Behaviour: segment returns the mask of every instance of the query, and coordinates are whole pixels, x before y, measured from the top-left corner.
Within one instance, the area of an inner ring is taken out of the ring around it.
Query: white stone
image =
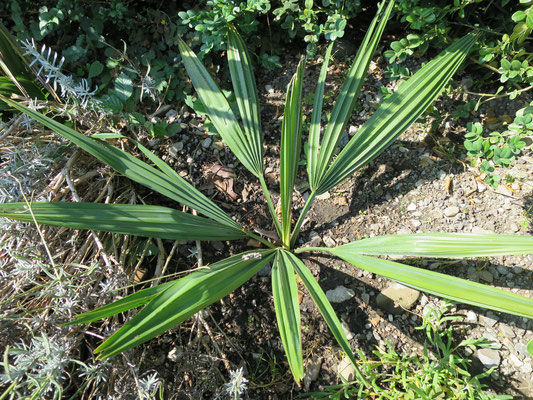
[[[342,286],[339,286],[333,290],[329,290],[326,292],[326,296],[329,301],[333,303],[340,303],[350,299],[355,296],[355,292],[351,289],[347,288],[341,285]]]

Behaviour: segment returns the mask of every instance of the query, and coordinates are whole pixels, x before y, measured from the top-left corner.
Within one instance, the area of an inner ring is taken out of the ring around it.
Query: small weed
[[[420,326],[415,329],[426,331],[423,355],[400,355],[387,340],[386,348],[378,348],[372,352],[376,358],[367,358],[360,351],[360,367],[371,383],[373,388],[366,388],[358,382],[345,382],[339,385],[326,387],[324,392],[307,394],[301,397],[316,399],[339,399],[343,398],[376,399],[418,398],[423,399],[448,398],[461,399],[511,399],[511,396],[496,395],[486,391],[486,386],[479,381],[491,374],[494,368],[477,375],[472,375],[468,372],[469,360],[465,357],[466,349],[474,350],[479,347],[489,347],[485,338],[477,339],[466,339],[457,344],[454,338],[454,325],[461,321],[462,317],[449,314],[451,303],[446,303],[438,309],[428,307]]]

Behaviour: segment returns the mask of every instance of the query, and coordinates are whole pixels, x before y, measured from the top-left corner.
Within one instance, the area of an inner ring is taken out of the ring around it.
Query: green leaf
[[[452,233],[428,233],[423,234],[388,235],[380,236],[359,240],[339,247],[343,251],[348,251],[353,254],[405,256],[440,257],[444,258],[465,257],[480,257],[529,254],[533,254],[533,236],[519,235],[472,234]]]
[[[529,341],[527,345],[527,350],[531,357],[533,357],[533,339]]]
[[[259,103],[251,60],[243,40],[238,34],[234,27],[230,25],[228,33],[228,44],[227,55],[229,67],[236,99],[245,134],[254,163],[260,166],[260,174],[262,174],[263,168],[263,149]]]
[[[381,153],[423,113],[441,92],[448,81],[462,63],[476,39],[476,35],[469,34],[453,44],[401,85],[396,92],[384,100],[380,107],[349,142],[328,169],[317,190],[318,194],[324,193],[332,188],[358,169],[367,164]],[[332,122],[338,124],[343,123],[332,114]],[[324,163],[326,159],[320,159],[319,164]]]
[[[113,356],[147,341],[164,332],[180,324],[194,314],[233,291],[249,279],[268,263],[272,261],[275,254],[274,250],[258,250],[254,252],[242,253],[216,263],[209,267],[192,273],[185,277],[177,280],[167,289],[148,303],[144,308],[120,329],[95,350],[101,359]]]
[[[384,276],[416,289],[455,301],[529,318],[533,318],[533,299],[510,292],[436,272],[414,267],[391,261],[361,255],[345,246],[331,249],[325,248],[323,250],[329,252],[358,267],[379,275]]]
[[[254,141],[244,134],[239,123],[226,98],[218,85],[200,61],[194,52],[184,42],[180,40],[179,47],[183,62],[200,99],[206,107],[206,112],[217,131],[228,146],[243,165],[258,178],[262,173],[263,164],[262,157],[257,157],[257,147],[253,145]]]
[[[123,101],[128,100],[132,96],[133,92],[133,84],[132,79],[123,72],[115,79],[115,92],[118,97]]]
[[[382,34],[393,7],[394,2],[391,1],[385,9],[385,2],[382,2],[379,9],[368,30],[358,51],[353,64],[343,85],[334,107],[319,148],[318,161],[310,165],[311,169],[309,176],[309,181],[311,189],[315,191],[320,187],[325,175],[326,170],[332,158],[345,129],[362,86],[371,60]]]
[[[64,324],[61,326],[68,326],[78,324],[85,324],[106,318],[141,306],[147,303],[173,285],[176,282],[172,281],[138,291],[110,304],[104,306],[91,311],[76,315],[73,321]]]
[[[280,190],[282,221],[282,227],[281,238],[284,244],[288,249],[290,246],[290,239],[292,208],[291,208],[294,185],[297,173],[301,150],[302,106],[303,75],[305,66],[305,59],[301,58],[297,71],[291,80],[287,88],[285,107],[282,125],[281,147],[280,154]]]
[[[298,297],[298,291],[294,271],[289,260],[288,255],[285,251],[278,251],[274,260],[272,271],[272,286],[274,303],[279,331],[289,364],[290,368],[295,380],[299,382],[303,379],[304,373],[302,354],[301,341],[300,311]]]
[[[203,240],[210,241],[238,239],[246,236],[242,230],[236,227],[231,227],[209,219],[192,215],[166,207],[145,205],[59,202],[40,202],[31,204],[31,213],[26,203],[0,203],[0,216],[26,222],[33,222],[32,213],[37,222],[42,224],[68,227],[78,229],[85,229],[157,238],[177,240]]]
[[[287,256],[298,275],[301,279],[313,300],[326,322],[333,335],[354,366],[356,366],[356,360],[343,328],[341,323],[329,301],[320,286],[316,281],[311,272],[300,259],[293,254],[287,252]]]
[[[328,47],[323,62],[317,84],[315,94],[308,141],[309,150],[307,153],[307,169],[310,180],[314,175],[318,168],[317,164],[320,145],[320,133],[324,92],[325,84],[329,62],[333,46],[333,41]]]
[[[133,156],[103,141],[87,137],[72,129],[16,102],[1,96],[0,100],[28,115],[78,146],[125,176],[145,186],[194,209],[207,217],[231,227],[241,227],[227,215],[214,203],[181,177],[161,160],[152,154],[151,161],[158,160],[158,168],[164,168],[163,172],[145,163]],[[147,149],[147,153],[151,154]]]
[[[89,70],[88,78],[91,79],[91,78],[99,76],[103,71],[104,67],[104,65],[98,61],[95,61],[90,65]]]

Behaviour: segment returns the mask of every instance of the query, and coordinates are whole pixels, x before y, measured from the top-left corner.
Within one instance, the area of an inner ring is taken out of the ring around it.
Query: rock
[[[347,198],[343,196],[341,196],[337,198],[336,201],[339,206],[348,206],[349,204]]]
[[[379,307],[384,309],[394,314],[399,314],[403,312],[403,309],[410,309],[415,304],[418,299],[420,292],[405,286],[398,283],[393,283],[379,294],[376,298],[376,301]]]
[[[527,345],[519,342],[515,345],[515,349],[518,353],[521,356],[526,358],[527,359],[528,357],[531,358],[527,350]]]
[[[346,357],[344,357],[339,363],[337,366],[337,372],[341,377],[350,382],[354,380],[355,376],[355,369],[350,360]]]
[[[416,208],[416,204],[412,203],[411,202],[407,208],[407,211],[415,211],[417,207]]]
[[[492,274],[487,270],[483,270],[478,272],[478,275],[480,279],[486,282],[491,283],[494,281],[494,278]]]
[[[329,199],[331,195],[329,194],[331,193],[327,192],[325,193],[324,193],[320,195],[316,196],[316,198],[320,200],[324,200]]]
[[[167,357],[170,361],[174,362],[178,362],[178,361],[181,356],[182,352],[179,348],[175,347],[168,353]]]
[[[475,225],[472,229],[472,233],[475,234],[491,234],[495,232],[476,226]]]
[[[499,274],[500,273],[502,275],[508,275],[506,274],[510,271],[505,267],[506,266],[500,265],[496,268]]]
[[[202,148],[207,149],[211,146],[212,140],[213,139],[209,137],[205,139],[204,139],[201,144]]]
[[[511,353],[509,356],[509,360],[511,364],[514,368],[519,369],[522,367],[523,363],[516,355]]]
[[[417,219],[413,219],[412,221],[411,219],[411,225],[416,228],[416,227],[420,227],[422,223],[418,220]]]
[[[343,286],[339,286],[333,290],[329,290],[326,292],[326,296],[329,301],[333,303],[340,303],[350,299],[355,296],[355,292],[351,289],[347,288]]]
[[[274,93],[274,89],[271,85],[267,84],[266,86],[265,84],[265,88],[266,92],[270,94]]]
[[[317,358],[313,357],[307,365],[305,373],[303,380],[303,384],[306,391],[308,391],[311,383],[317,380],[320,372],[321,366],[323,361],[321,357]]]
[[[357,133],[358,129],[358,127],[353,125],[350,125],[348,129],[348,134],[351,136],[355,135]]]
[[[486,189],[486,185],[483,184],[483,183],[476,181],[477,183],[477,190],[479,193],[483,193]]]
[[[323,239],[324,244],[328,247],[335,247],[336,245],[336,243],[334,239],[329,236],[325,236]]]
[[[370,295],[367,293],[362,293],[361,295],[361,299],[364,303],[369,304],[370,299]]]
[[[477,354],[478,357],[480,361],[486,368],[497,367],[498,367],[501,361],[501,358],[499,352],[495,350],[486,348],[482,348],[484,349],[478,349]]]
[[[347,323],[343,321],[341,324],[346,336],[347,340],[352,340],[353,338],[353,333],[351,332],[349,327]]]
[[[474,311],[470,310],[466,312],[466,321],[469,322],[473,322],[473,323],[477,322],[477,315]]]
[[[257,274],[261,277],[265,277],[270,276],[272,268],[271,264],[269,263],[260,270]]]
[[[454,206],[450,206],[444,209],[444,215],[447,217],[452,217],[456,216],[459,212],[460,211],[458,207]]]
[[[486,316],[482,315],[480,315],[479,320],[480,318],[480,323],[485,326],[492,327],[498,322],[498,321],[495,315],[491,313],[487,313],[487,315]]]
[[[502,335],[507,338],[514,338],[516,335],[513,329],[509,326],[504,324],[500,324],[499,329]]]

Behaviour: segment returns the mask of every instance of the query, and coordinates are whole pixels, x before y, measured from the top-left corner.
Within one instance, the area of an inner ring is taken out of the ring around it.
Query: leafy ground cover
[[[529,171],[520,164],[513,174],[515,182],[510,181],[496,192],[476,180],[476,170],[462,172],[452,157],[460,158],[460,152],[453,149],[453,141],[421,135],[425,128],[421,126],[404,136],[399,146],[393,148],[377,161],[378,171],[372,174],[372,166],[362,172],[379,184],[375,192],[369,192],[361,176],[320,199],[305,227],[307,233],[302,240],[309,239],[314,246],[335,244],[373,234],[392,233],[408,233],[439,228],[443,231],[473,231],[488,230],[500,233],[527,232],[529,228],[528,199],[530,191]],[[145,366],[157,366],[159,380],[166,389],[166,396],[191,395],[212,396],[216,393],[223,395],[231,371],[235,382],[243,373],[248,381],[249,391],[242,394],[251,398],[271,395],[286,396],[288,391],[299,391],[298,387],[291,385],[287,366],[274,329],[275,321],[272,305],[266,296],[258,298],[257,293],[268,293],[270,278],[266,273],[225,301],[231,304],[216,304],[213,309],[214,320],[207,314],[199,315],[192,324],[182,327],[178,332],[162,338],[135,355],[137,361],[143,358]],[[161,271],[168,271],[169,265],[176,263],[192,266],[196,256],[201,254],[203,263],[216,261],[215,255],[230,255],[240,252],[240,245],[215,244],[198,246],[185,243],[173,244],[157,241],[156,246],[141,242],[128,251],[132,238],[104,237],[105,246],[98,248],[100,239],[93,239],[80,254],[64,256],[67,264],[73,260],[78,263],[69,275],[54,275],[51,271],[61,274],[60,269],[53,268],[59,261],[52,261],[49,266],[39,260],[46,251],[37,252],[37,256],[26,255],[37,267],[38,275],[30,276],[23,289],[29,288],[26,298],[31,300],[57,298],[59,302],[77,297],[64,292],[63,282],[69,282],[86,272],[87,276],[102,281],[113,277],[131,255],[134,271],[128,271],[128,275],[139,272],[137,280],[143,280],[142,274],[134,268],[147,267],[149,277],[153,272],[158,279]],[[169,160],[181,174],[193,180],[244,221],[248,213],[250,225],[269,212],[259,204],[258,188],[246,183],[246,171],[239,166],[217,138],[208,134],[199,122],[203,118],[181,109],[179,118],[187,127],[185,135],[156,142],[145,136],[140,138]],[[336,310],[340,313],[354,344],[371,351],[372,345],[389,336],[398,336],[402,332],[409,332],[415,321],[405,323],[409,318],[406,313],[396,315],[375,300],[373,296],[386,287],[385,282],[372,275],[356,276],[365,282],[367,277],[369,286],[347,283],[348,277],[360,273],[326,258],[318,260],[325,268],[317,270],[313,263],[307,264],[328,289],[328,275],[338,269],[347,276],[333,273],[329,288],[336,289],[342,283],[361,294],[361,302],[368,304],[363,313],[353,313],[353,298],[337,305]],[[33,374],[35,381],[25,380],[29,386],[38,384],[43,380],[66,382],[65,391],[70,395],[79,390],[87,397],[103,380],[91,364],[80,368],[67,380],[69,369],[75,364],[69,358],[72,354],[64,349],[49,345],[44,337],[33,342],[11,347],[11,360],[20,367],[10,373]],[[459,276],[468,276],[472,279],[512,286],[526,294],[528,280],[530,276],[527,259],[505,258],[488,263],[450,264],[450,268]],[[325,347],[325,351],[305,354],[305,360],[316,364],[321,359],[317,381],[308,376],[309,387],[318,388],[335,380],[338,354],[332,346],[329,335],[322,325],[316,323],[316,312],[306,297],[302,298],[304,340],[316,338],[314,349]],[[290,78],[290,73],[283,77],[266,75],[259,86],[266,115],[267,148],[267,179],[277,176],[279,167],[277,159],[280,122],[275,97],[282,100],[285,86]],[[489,314],[486,319],[475,317],[482,331],[468,330],[468,334],[488,334],[493,341],[500,341],[499,333],[508,339],[531,337],[527,321],[508,319]],[[154,371],[143,367],[143,362],[132,362],[126,358],[120,370],[128,372],[134,381],[134,396],[144,396],[155,392],[156,382]],[[84,171],[84,164],[95,165],[85,155],[76,153],[61,174],[68,181],[73,170],[81,178],[76,185],[103,173],[92,169]],[[44,326],[54,330],[52,322],[60,322],[71,318],[72,304],[67,303],[64,316],[55,306],[38,308],[29,315],[54,315],[60,321],[31,321],[28,326],[20,328],[36,331]],[[105,174],[83,194],[84,199],[107,197],[110,202],[117,193]],[[526,368],[529,362],[518,344],[524,344],[523,340],[518,340],[505,348],[502,366],[518,359],[519,368]],[[148,193],[119,180],[120,199],[136,202]],[[7,147],[18,151],[10,154],[5,165],[20,173],[24,152],[15,146]],[[361,104],[362,110],[372,111],[379,98],[379,94],[368,87]],[[52,248],[60,254],[60,232],[67,242],[70,238],[67,232],[50,230],[44,243],[57,243]],[[50,368],[46,361],[48,354],[52,355],[67,374],[47,375]],[[498,388],[496,376],[493,382],[498,392],[520,387],[520,384],[511,384],[506,370]],[[17,254],[13,247],[24,247],[24,237],[15,237],[17,244],[12,245],[14,236],[5,236],[10,254]],[[92,334],[107,336],[107,332],[103,326],[99,332],[83,331],[89,348],[95,348]],[[91,265],[97,255],[107,267],[103,270],[78,264],[84,259]],[[46,158],[57,159],[70,151],[59,144],[60,151],[48,153],[42,163],[46,165]],[[100,305],[107,302],[97,297],[100,291],[93,283],[86,288],[93,290],[93,297]],[[76,352],[87,347],[81,344],[77,341],[63,344]],[[422,315],[426,302],[435,300],[423,297],[414,310]],[[358,126],[368,113],[359,112],[349,125]],[[76,282],[73,291],[78,293],[78,306],[86,296]],[[383,69],[377,65],[372,78],[380,82]],[[414,341],[409,344],[424,343],[424,337],[414,335]],[[405,343],[401,341],[395,344],[398,348],[409,349],[410,345]],[[55,199],[61,199],[68,191],[52,193]],[[148,257],[155,257],[155,272],[152,264],[145,262]],[[31,297],[35,286],[46,289]],[[511,273],[501,269],[506,264],[515,268]],[[19,277],[28,278],[21,262],[18,268],[23,268]],[[109,285],[127,285],[125,281],[116,280]],[[43,348],[44,358],[37,358],[39,346]],[[9,294],[4,305],[11,307],[13,303]],[[17,311],[25,314],[30,307],[23,307]],[[128,363],[142,366],[137,369],[128,367]],[[118,387],[116,396],[120,396],[120,390],[131,390]],[[509,202],[500,202],[507,196],[511,196]],[[307,95],[312,96],[313,88],[308,88]],[[431,194],[429,203],[422,201]],[[93,246],[95,253],[86,253]],[[369,337],[370,330],[378,335]],[[16,181],[11,180],[13,185],[17,191]],[[5,136],[16,141],[16,136]],[[165,199],[160,199],[160,204],[165,205]],[[13,393],[18,388],[9,386]],[[45,143],[51,139],[44,137]],[[8,262],[15,260],[9,256]],[[338,65],[344,67],[341,60]],[[223,333],[217,329],[223,327]]]

